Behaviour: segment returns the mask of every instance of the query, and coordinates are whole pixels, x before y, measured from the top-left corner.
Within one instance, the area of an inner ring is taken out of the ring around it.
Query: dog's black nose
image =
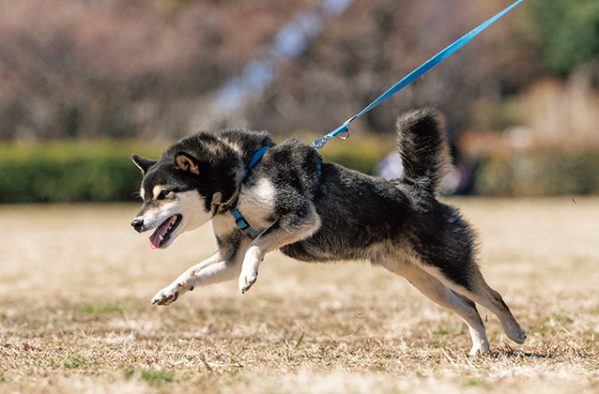
[[[138,232],[141,232],[143,228],[143,219],[137,218],[136,218],[131,222],[131,226]]]

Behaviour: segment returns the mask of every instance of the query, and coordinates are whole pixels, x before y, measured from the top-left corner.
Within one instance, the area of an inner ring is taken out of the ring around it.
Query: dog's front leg
[[[193,279],[196,275],[199,272],[223,261],[221,254],[217,252],[207,259],[193,266],[184,272],[168,286],[158,292],[152,299],[152,304],[163,305],[168,305],[177,300],[177,298],[185,292],[193,290],[195,283]]]
[[[320,218],[312,207],[306,210],[309,212],[304,218],[296,215],[289,215],[282,217],[253,241],[245,253],[239,279],[239,289],[242,294],[248,291],[257,279],[259,265],[263,260],[266,253],[276,250],[286,245],[297,242],[310,236],[320,227]]]
[[[232,279],[239,273],[244,250],[239,250],[223,257],[222,252],[218,252],[202,262],[190,268],[182,274],[168,286],[157,293],[152,300],[152,304],[163,305],[168,305],[177,300],[179,296],[188,291],[192,290],[198,286],[221,282]]]

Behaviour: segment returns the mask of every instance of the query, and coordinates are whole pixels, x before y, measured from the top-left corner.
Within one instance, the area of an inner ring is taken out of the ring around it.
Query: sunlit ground
[[[563,198],[547,200],[452,200],[479,231],[481,240],[481,267],[489,283],[501,292],[530,338],[522,347],[508,341],[495,317],[482,308],[493,350],[493,355],[470,360],[466,355],[470,345],[466,328],[458,317],[429,302],[401,278],[366,264],[312,265],[293,261],[277,253],[266,258],[255,286],[245,295],[238,294],[236,282],[196,289],[167,308],[149,305],[153,295],[193,263],[209,255],[216,248],[208,226],[178,239],[169,250],[151,251],[145,235],[135,234],[128,224],[138,207],[134,205],[42,206],[0,206],[0,392],[37,391],[50,393],[95,392],[293,392],[481,392],[599,392],[599,199]]]

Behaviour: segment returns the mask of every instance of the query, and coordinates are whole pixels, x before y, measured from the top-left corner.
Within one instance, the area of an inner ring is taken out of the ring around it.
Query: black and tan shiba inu
[[[319,155],[312,147],[294,139],[275,145],[265,132],[229,130],[212,133],[203,132],[183,139],[166,150],[157,162],[134,155],[133,160],[144,174],[140,192],[144,203],[131,225],[139,232],[155,229],[149,240],[154,248],[166,248],[180,234],[211,221],[218,245],[217,253],[183,273],[153,298],[152,303],[166,306],[195,287],[239,277],[239,288],[243,294],[256,282],[259,265],[267,253],[279,249],[288,256],[305,261],[365,260],[402,276],[437,304],[453,310],[467,323],[473,344],[470,354],[489,352],[489,346],[484,326],[475,304],[480,304],[498,316],[508,337],[519,344],[524,342],[526,335],[498,293],[488,286],[477,265],[475,253],[475,234],[457,210],[438,201],[436,195],[448,157],[447,143],[432,110],[424,109],[404,115],[398,122],[399,150],[404,168],[404,177],[393,181],[368,176],[332,163],[323,163]]]

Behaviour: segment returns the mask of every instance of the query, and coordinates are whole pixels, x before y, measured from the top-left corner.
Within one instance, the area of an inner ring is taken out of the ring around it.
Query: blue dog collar
[[[233,208],[230,212],[233,217],[238,228],[243,231],[247,234],[253,239],[257,237],[262,233],[250,225],[237,208]]]
[[[262,233],[249,224],[237,207],[235,207],[230,210],[230,212],[234,219],[236,224],[239,229],[247,234],[250,238],[254,239]],[[263,146],[253,154],[250,160],[247,164],[245,168],[246,172],[248,171],[256,165],[270,148],[269,146]]]
[[[247,164],[245,168],[246,171],[248,171],[256,165],[270,148],[269,146],[263,146],[257,151],[253,154],[250,160]]]

